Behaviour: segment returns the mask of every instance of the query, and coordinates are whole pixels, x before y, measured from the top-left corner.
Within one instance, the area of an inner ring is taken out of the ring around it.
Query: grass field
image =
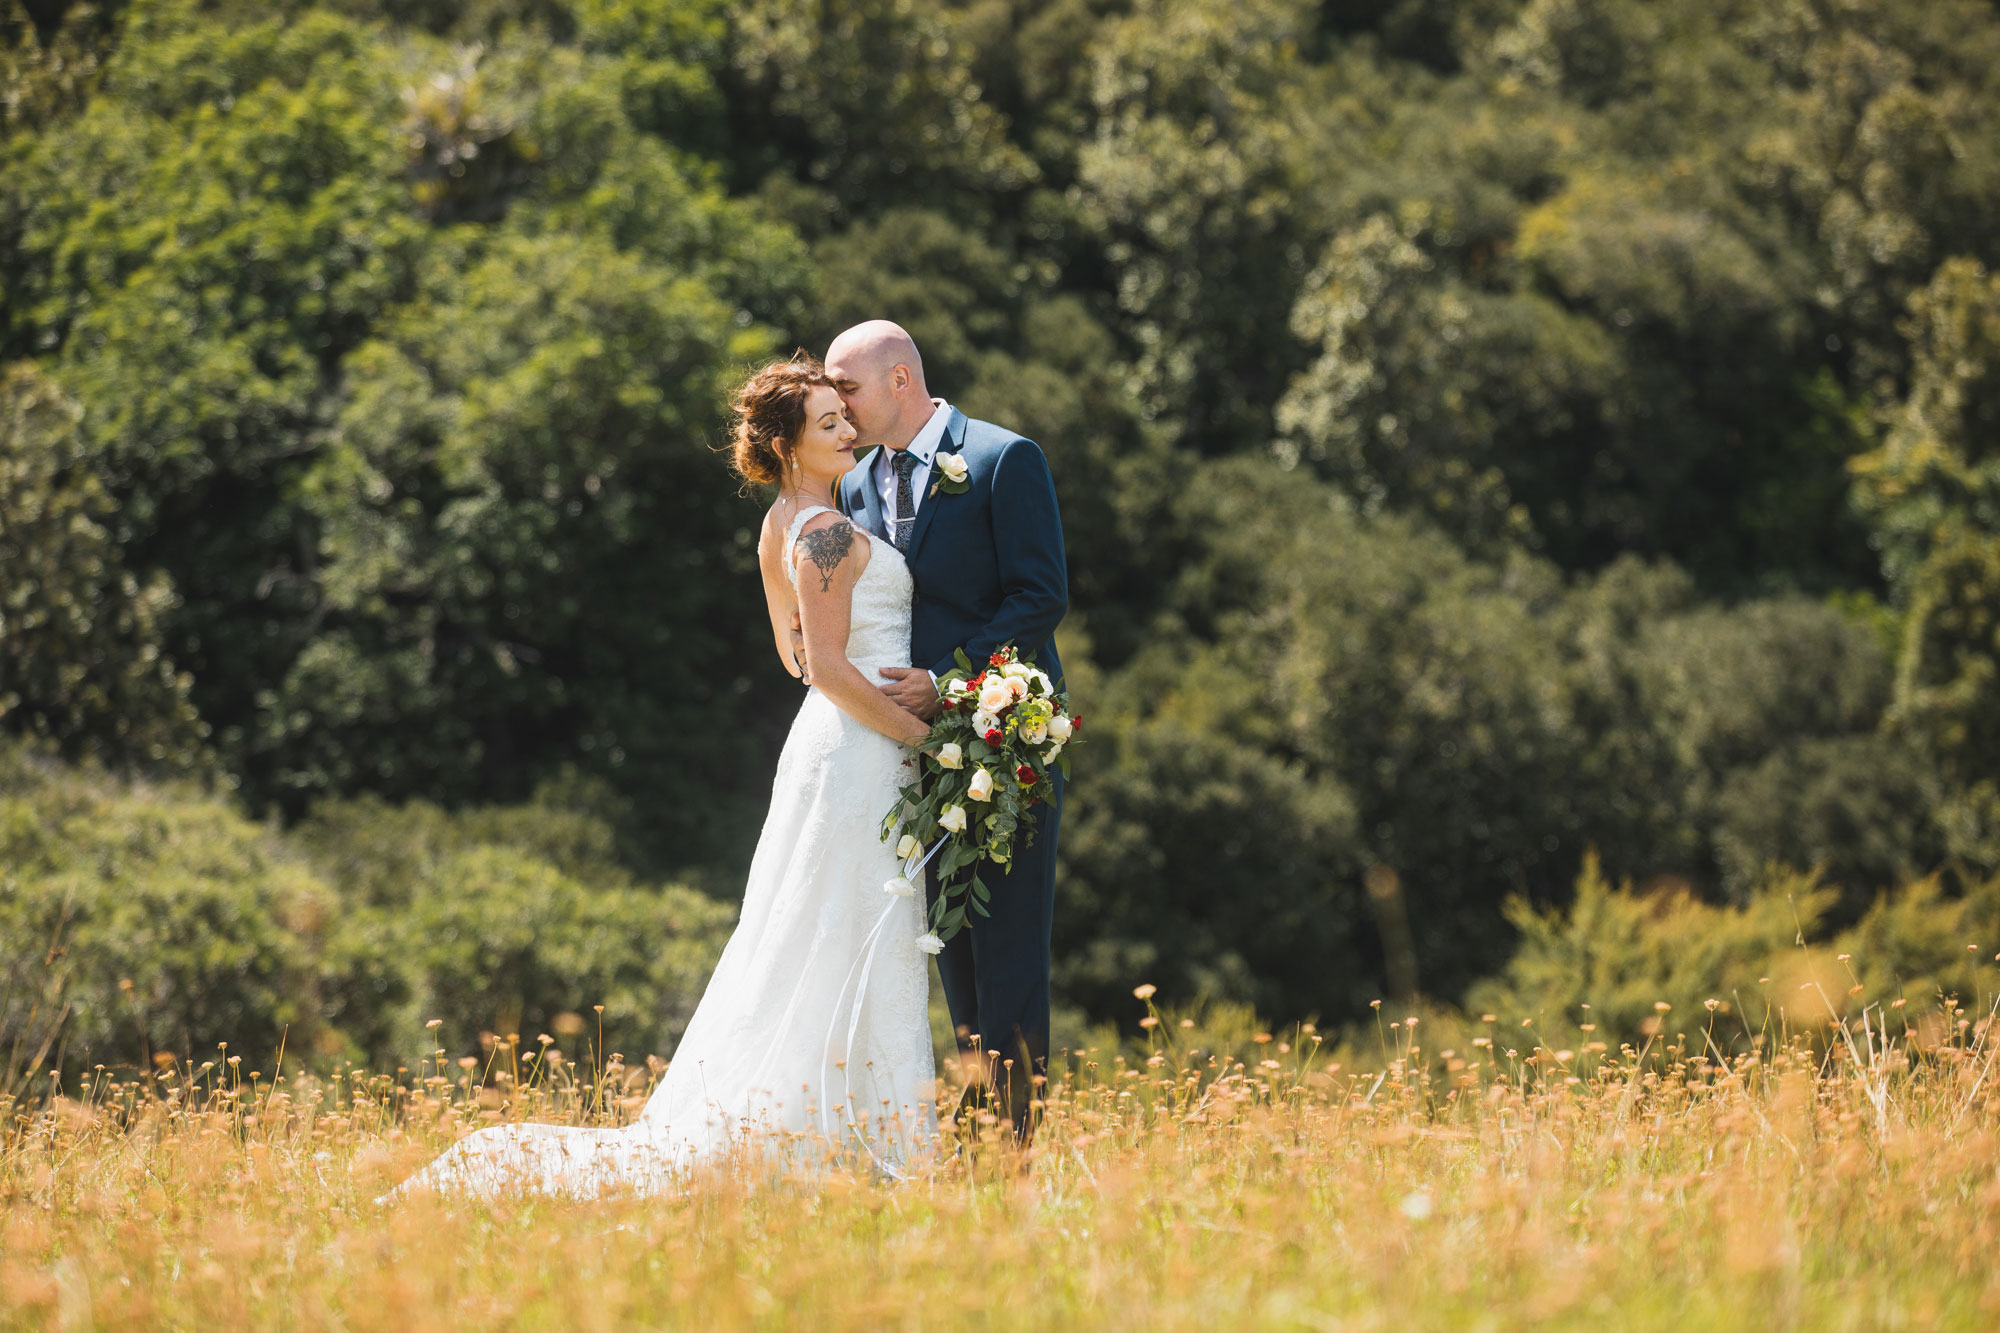
[[[1415,1025],[1389,1024],[1367,1070],[1345,1068],[1309,1030],[1224,1040],[1169,1013],[1142,1032],[1148,1044],[1080,1053],[1054,1085],[1031,1162],[992,1147],[898,1185],[842,1174],[816,1185],[706,1176],[672,1200],[466,1202],[425,1198],[385,1211],[369,1201],[467,1127],[508,1115],[608,1123],[643,1095],[651,1070],[616,1066],[581,1079],[576,1066],[507,1052],[480,1071],[449,1062],[394,1078],[272,1078],[231,1059],[133,1084],[104,1076],[80,1097],[13,1107],[0,1175],[0,1322],[66,1328],[856,1327],[1383,1328],[1995,1328],[2000,1317],[2000,1152],[1993,1044],[1978,1014],[1882,1038],[1874,1025],[1767,1044],[1726,1062],[1680,1041],[1580,1054],[1510,1037],[1447,1053],[1422,1050]]]

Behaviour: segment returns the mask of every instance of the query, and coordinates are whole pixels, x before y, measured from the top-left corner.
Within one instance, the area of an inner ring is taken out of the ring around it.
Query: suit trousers
[[[958,1111],[959,1118],[990,1102],[1024,1144],[1034,1132],[1033,1102],[1042,1095],[1038,1080],[1046,1080],[1049,1056],[1051,941],[1056,872],[1056,847],[1065,782],[1060,772],[1052,772],[1056,798],[1036,809],[1034,843],[1023,847],[1025,828],[1018,833],[1009,871],[996,876],[991,862],[980,862],[979,877],[991,893],[988,918],[969,912],[967,927],[951,938],[936,959],[960,1051],[976,1055],[985,1082],[972,1081]],[[973,867],[960,870],[956,878],[970,879]],[[937,884],[933,878],[927,897],[935,901]]]

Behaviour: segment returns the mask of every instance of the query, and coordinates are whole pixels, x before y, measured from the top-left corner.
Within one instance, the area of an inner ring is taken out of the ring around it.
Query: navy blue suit
[[[957,666],[954,653],[961,648],[976,665],[1008,642],[1060,682],[1062,674],[1052,635],[1067,610],[1066,557],[1053,479],[1039,446],[1017,434],[952,410],[938,453],[960,454],[968,465],[968,490],[956,495],[935,488],[944,474],[934,465],[905,553],[914,583],[912,662],[941,676]],[[1034,1076],[1046,1074],[1049,1044],[1051,931],[1063,780],[1056,775],[1057,799],[1037,809],[1037,832],[1031,847],[1017,844],[1012,867],[1000,876],[988,864],[979,875],[991,890],[990,918],[975,916],[936,959],[962,1049],[976,1042],[996,1066],[993,1090],[1019,1133],[1028,1133]],[[842,478],[840,507],[870,533],[889,540],[872,456]]]

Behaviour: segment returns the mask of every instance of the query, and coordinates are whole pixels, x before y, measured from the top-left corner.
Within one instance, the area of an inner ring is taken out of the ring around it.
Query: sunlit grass
[[[1912,1027],[1890,1040],[1780,1038],[1728,1059],[1680,1043],[1594,1052],[1552,1051],[1522,1040],[1511,1057],[1433,1059],[1397,1024],[1364,1070],[1344,1067],[1313,1031],[1231,1032],[1150,1005],[1150,1023],[1122,1048],[1077,1052],[1049,1090],[1047,1118],[1030,1159],[992,1145],[898,1185],[856,1175],[752,1185],[717,1171],[674,1198],[573,1203],[422,1198],[385,1211],[369,1201],[466,1129],[507,1116],[614,1124],[638,1103],[658,1066],[553,1058],[560,1044],[532,1039],[390,1077],[257,1072],[235,1059],[98,1081],[74,1097],[14,1104],[0,1164],[0,1317],[11,1324],[109,1327],[878,1326],[1401,1328],[1990,1328],[2000,1323],[2000,1155],[1993,1033],[1982,1021]]]

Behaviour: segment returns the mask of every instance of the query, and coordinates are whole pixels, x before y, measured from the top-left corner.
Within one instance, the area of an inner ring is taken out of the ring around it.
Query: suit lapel
[[[867,457],[858,462],[848,475],[854,483],[856,493],[850,500],[848,517],[860,521],[865,530],[887,541],[886,525],[883,520],[881,498],[873,477],[876,452],[871,450]]]
[[[906,560],[913,560],[919,550],[938,508],[949,498],[941,490],[927,495],[919,502],[914,525],[905,555]],[[954,407],[936,454],[961,452],[968,418]],[[934,454],[929,486],[935,487],[942,476]]]

